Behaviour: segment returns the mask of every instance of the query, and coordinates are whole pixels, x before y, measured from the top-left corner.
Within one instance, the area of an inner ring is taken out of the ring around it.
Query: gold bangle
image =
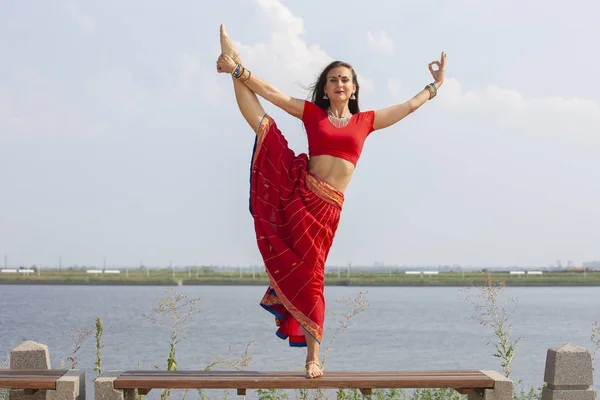
[[[241,82],[245,82],[249,80],[251,76],[251,72],[248,70],[244,68],[243,72],[242,73],[238,78],[239,81]]]
[[[435,89],[432,84],[428,84],[426,87],[426,88],[429,92],[430,96],[430,99],[432,99],[437,95],[437,91]]]

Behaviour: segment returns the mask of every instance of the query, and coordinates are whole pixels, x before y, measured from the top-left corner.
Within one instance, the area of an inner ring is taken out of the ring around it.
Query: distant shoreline
[[[67,280],[4,280],[0,279],[0,286],[5,285],[28,285],[33,286],[37,285],[62,286],[266,286],[270,285],[268,281],[252,281],[246,280],[236,281],[214,280],[196,281],[179,283],[174,281],[156,281],[150,280],[146,281],[114,280],[97,280],[89,281]],[[340,281],[325,282],[325,286],[370,287],[467,287],[475,285],[483,285],[484,281],[460,282],[377,282],[356,280],[349,282],[338,282]],[[600,282],[596,281],[588,282],[518,282],[510,281],[505,283],[506,287],[600,287]]]
[[[269,278],[264,271],[247,271],[225,272],[208,269],[190,270],[186,272],[170,270],[91,270],[60,270],[0,273],[0,285],[67,285],[80,286],[84,285],[135,286],[269,286]],[[574,271],[570,272],[518,273],[520,274],[487,271],[449,272],[428,271],[424,272],[412,271],[408,273],[401,271],[392,271],[385,273],[357,271],[341,273],[328,272],[325,276],[325,286],[397,287],[463,287],[487,285],[488,278],[495,284],[502,283],[507,286],[531,287],[572,286],[600,286],[600,272],[593,271],[579,272]]]

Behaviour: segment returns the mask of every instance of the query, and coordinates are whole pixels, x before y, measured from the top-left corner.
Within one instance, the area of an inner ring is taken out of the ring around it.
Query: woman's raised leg
[[[251,127],[256,133],[265,113],[255,93],[243,83],[238,81],[232,77],[237,104],[243,116]],[[305,336],[307,343],[306,372],[307,378],[316,378],[323,375],[319,361],[319,342],[311,335],[305,331]],[[233,43],[227,34],[224,25],[221,25],[220,30],[221,53],[229,56],[237,62],[242,63]]]
[[[259,125],[265,113],[256,94],[243,83],[232,77],[237,104],[243,116],[255,133],[257,133]],[[220,36],[221,50],[222,54],[227,54],[237,62],[241,63],[239,56],[233,43],[226,32],[224,25],[220,25]]]

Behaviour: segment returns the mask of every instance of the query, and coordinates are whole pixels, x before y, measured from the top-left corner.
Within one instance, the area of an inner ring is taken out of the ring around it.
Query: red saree
[[[270,284],[259,305],[274,314],[277,327],[276,335],[283,339],[289,339],[290,346],[306,347],[303,328],[321,343],[325,311],[324,286],[324,266],[337,229],[344,198],[343,194],[327,183],[307,172],[308,155],[304,153],[295,155],[272,118],[266,114],[261,122],[255,142],[252,158],[250,186],[250,211],[253,216],[258,247],[264,261]]]

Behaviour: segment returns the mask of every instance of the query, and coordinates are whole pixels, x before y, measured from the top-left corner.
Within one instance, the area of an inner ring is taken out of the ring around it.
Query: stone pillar
[[[10,400],[85,400],[85,372],[77,370],[68,370],[64,375],[57,380],[55,390],[33,390],[11,389],[9,397]],[[31,341],[26,341],[16,347],[11,351],[10,360],[10,370],[44,370],[51,369],[51,362],[47,345]]]
[[[570,344],[564,344],[548,350],[545,369],[544,380],[548,386],[542,389],[542,400],[594,400],[595,396],[594,392],[590,387],[593,383],[593,372],[591,354],[587,349]]]
[[[136,400],[136,389],[114,389],[114,382],[123,371],[110,371],[103,374],[95,379],[94,382],[95,400]]]
[[[17,346],[11,351],[10,358],[10,369],[20,369],[24,370],[39,369],[50,369],[51,365],[48,347],[43,344],[31,341],[26,341]],[[10,400],[46,400],[46,390],[39,390],[32,394],[26,394],[24,390],[20,390],[10,389]]]
[[[495,371],[487,371],[480,371],[494,380],[494,389],[485,389],[481,392],[475,391],[471,391],[468,395],[468,400],[513,400],[513,382],[501,374]]]

